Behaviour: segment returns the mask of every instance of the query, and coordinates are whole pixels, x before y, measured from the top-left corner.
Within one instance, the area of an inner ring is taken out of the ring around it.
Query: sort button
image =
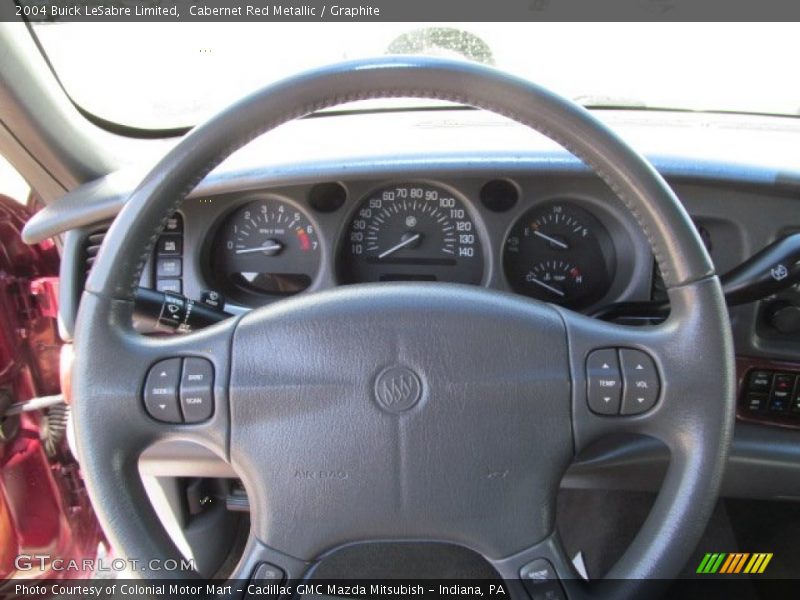
[[[207,360],[199,358],[185,358],[184,362],[180,385],[180,402],[185,423],[197,423],[209,419],[213,413],[213,382],[214,376],[212,364]]]
[[[619,414],[622,388],[620,369],[616,350],[610,348],[592,351],[587,358],[587,399],[590,410],[600,415],[614,415]]]
[[[660,384],[657,371],[652,359],[642,351],[622,348],[619,352],[624,388],[621,409],[621,414],[626,415],[640,414],[649,410],[655,405],[658,399],[660,388]]]
[[[181,423],[182,419],[178,403],[178,387],[181,370],[181,358],[176,358],[159,361],[151,368],[146,379],[144,390],[144,404],[149,415],[157,420],[170,423]]]

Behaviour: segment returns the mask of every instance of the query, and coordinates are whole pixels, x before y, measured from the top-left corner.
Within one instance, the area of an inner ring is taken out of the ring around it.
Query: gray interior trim
[[[81,116],[67,97],[35,43],[24,22],[0,23],[0,82],[0,121],[17,142],[17,153],[22,149],[38,164],[38,172],[31,171],[23,160],[15,159],[14,148],[6,147],[1,150],[11,153],[8,157],[28,180],[35,184],[40,194],[46,195],[49,187],[41,182],[43,171],[63,190],[69,190],[86,181],[92,180],[117,168],[118,164],[99,148],[110,135],[93,126]]]

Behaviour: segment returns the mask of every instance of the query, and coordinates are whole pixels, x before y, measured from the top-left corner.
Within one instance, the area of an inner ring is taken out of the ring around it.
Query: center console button
[[[774,377],[772,388],[769,401],[769,410],[772,412],[786,412],[789,408],[790,404],[795,382],[795,376],[785,373],[777,373]]]
[[[750,372],[748,386],[749,391],[769,392],[772,378],[772,372],[765,370],[754,370]]]

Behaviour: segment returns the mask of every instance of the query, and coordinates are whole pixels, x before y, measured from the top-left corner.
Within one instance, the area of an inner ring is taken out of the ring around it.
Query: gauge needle
[[[557,288],[554,287],[531,276],[528,280],[531,282],[536,284],[564,298],[565,293]]]
[[[540,232],[538,230],[534,230],[533,235],[541,238],[563,249],[568,249],[568,245],[565,243],[557,239]]]
[[[276,253],[282,249],[284,245],[274,242],[267,245],[252,248],[238,249],[234,252],[238,255],[245,254],[262,252],[271,253]]]
[[[382,259],[396,252],[401,249],[414,243],[421,238],[421,233],[416,233],[403,240],[397,244],[378,255],[378,259]]]

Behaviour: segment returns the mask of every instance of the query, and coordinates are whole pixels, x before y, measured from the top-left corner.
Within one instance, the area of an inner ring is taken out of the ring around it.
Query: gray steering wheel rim
[[[668,288],[678,296],[697,282],[711,288],[706,313],[711,316],[707,324],[694,324],[698,340],[709,331],[727,327],[726,315],[711,261],[684,209],[659,174],[646,161],[585,110],[536,85],[481,65],[420,57],[395,57],[342,63],[289,78],[253,94],[192,131],[163,158],[143,180],[111,227],[89,278],[76,327],[76,354],[90,353],[105,334],[95,321],[98,305],[108,308],[101,313],[104,327],[129,333],[132,299],[140,274],[166,219],[204,176],[234,151],[275,126],[318,110],[352,101],[386,97],[421,97],[457,102],[498,113],[547,135],[587,163],[622,199],[647,236]],[[640,546],[653,549],[659,560],[640,564],[627,552],[609,575],[621,579],[647,577],[670,578],[677,573],[685,556],[687,540],[700,536],[675,533],[687,526],[694,530],[709,517],[720,483],[732,431],[732,413],[719,416],[709,409],[703,418],[722,418],[716,439],[696,440],[713,460],[688,476],[670,478],[674,488],[670,492],[704,499],[688,507],[677,495],[669,512],[672,522],[651,540],[638,540]],[[146,511],[128,515],[106,494],[116,483],[108,480],[108,469],[94,455],[98,421],[88,423],[77,427],[78,450],[99,515],[114,543],[128,556],[174,555],[174,548],[165,535],[147,533]],[[85,409],[79,404],[104,375],[78,373],[72,383],[79,418]],[[121,526],[121,518],[132,520],[134,525]],[[721,356],[731,353],[729,348],[720,347]]]

